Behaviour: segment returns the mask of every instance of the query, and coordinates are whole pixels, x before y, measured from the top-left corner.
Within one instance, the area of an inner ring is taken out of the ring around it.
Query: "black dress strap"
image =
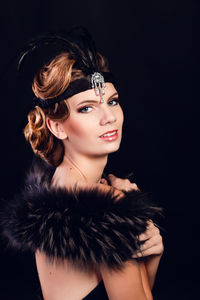
[[[104,285],[103,280],[87,295],[87,296],[82,299],[83,300],[109,300],[108,296],[107,295],[106,290]]]
[[[105,287],[103,281],[102,281],[85,297],[81,299],[84,300],[109,300],[109,299],[107,295]],[[41,288],[39,285],[37,292],[37,300],[44,300],[41,289]]]

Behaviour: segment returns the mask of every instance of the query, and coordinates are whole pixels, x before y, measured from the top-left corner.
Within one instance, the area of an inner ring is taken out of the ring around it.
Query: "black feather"
[[[138,235],[144,232],[146,228],[148,220],[153,218],[159,212],[159,208],[150,205],[149,200],[146,194],[140,191],[133,191],[126,193],[124,197],[116,201],[116,196],[111,192],[103,192],[99,188],[87,189],[75,189],[67,190],[63,188],[50,188],[49,174],[47,170],[42,172],[35,169],[34,172],[30,173],[24,189],[20,194],[10,201],[5,204],[1,214],[1,223],[3,235],[7,237],[11,245],[22,250],[30,250],[34,252],[38,249],[44,252],[52,260],[57,258],[68,259],[78,266],[84,268],[97,268],[101,263],[113,269],[122,267],[124,262],[131,259],[135,251],[139,249],[140,244],[138,240]]]
[[[85,75],[91,74],[95,71],[101,71],[99,68],[98,53],[94,41],[92,37],[86,28],[82,26],[78,26],[73,28],[69,31],[47,32],[42,33],[33,38],[29,40],[19,54],[16,61],[18,74],[24,79],[32,83],[34,76],[39,70],[45,66],[60,53],[65,52],[69,53],[71,59],[75,60],[74,68],[82,70]]]

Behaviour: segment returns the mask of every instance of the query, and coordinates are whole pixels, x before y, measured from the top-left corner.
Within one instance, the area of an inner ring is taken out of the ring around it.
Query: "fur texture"
[[[51,260],[58,259],[68,259],[78,266],[85,268],[97,268],[101,264],[113,269],[120,268],[126,260],[130,260],[135,252],[139,247],[138,235],[144,232],[146,228],[147,220],[152,219],[159,209],[150,205],[147,194],[139,191],[133,191],[126,193],[124,197],[117,201],[112,192],[102,192],[98,188],[92,189],[81,189],[67,190],[63,188],[50,188],[50,181],[49,170],[41,171],[36,168],[29,176],[24,189],[20,194],[10,201],[5,203],[4,207],[1,213],[1,222],[3,233],[8,239],[11,245],[21,250],[30,250],[34,252],[38,249],[44,252]]]

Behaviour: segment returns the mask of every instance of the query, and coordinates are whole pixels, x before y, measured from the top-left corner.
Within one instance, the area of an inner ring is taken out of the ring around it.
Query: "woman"
[[[146,195],[137,188],[136,184],[109,174],[106,178],[102,176],[109,154],[118,150],[121,142],[123,119],[123,113],[119,103],[119,98],[114,79],[108,68],[105,58],[97,51],[89,33],[84,28],[77,28],[65,34],[46,34],[32,40],[20,56],[18,67],[20,74],[31,80],[34,94],[34,106],[28,114],[28,123],[24,130],[26,140],[30,143],[34,153],[47,163],[46,167],[35,166],[29,175],[23,192],[10,203],[5,206],[3,232],[15,246],[23,250],[28,249],[34,252],[44,300],[112,299],[110,300],[152,299],[151,290],[153,286],[158,265],[163,252],[163,245],[159,230],[151,220],[159,209],[150,205]]]

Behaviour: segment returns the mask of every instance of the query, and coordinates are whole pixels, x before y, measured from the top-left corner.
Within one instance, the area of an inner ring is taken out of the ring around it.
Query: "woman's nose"
[[[116,120],[116,116],[114,112],[112,111],[112,107],[110,107],[106,106],[106,102],[104,108],[103,105],[105,104],[102,104],[102,113],[100,121],[100,125],[104,125],[108,123],[114,123]]]

